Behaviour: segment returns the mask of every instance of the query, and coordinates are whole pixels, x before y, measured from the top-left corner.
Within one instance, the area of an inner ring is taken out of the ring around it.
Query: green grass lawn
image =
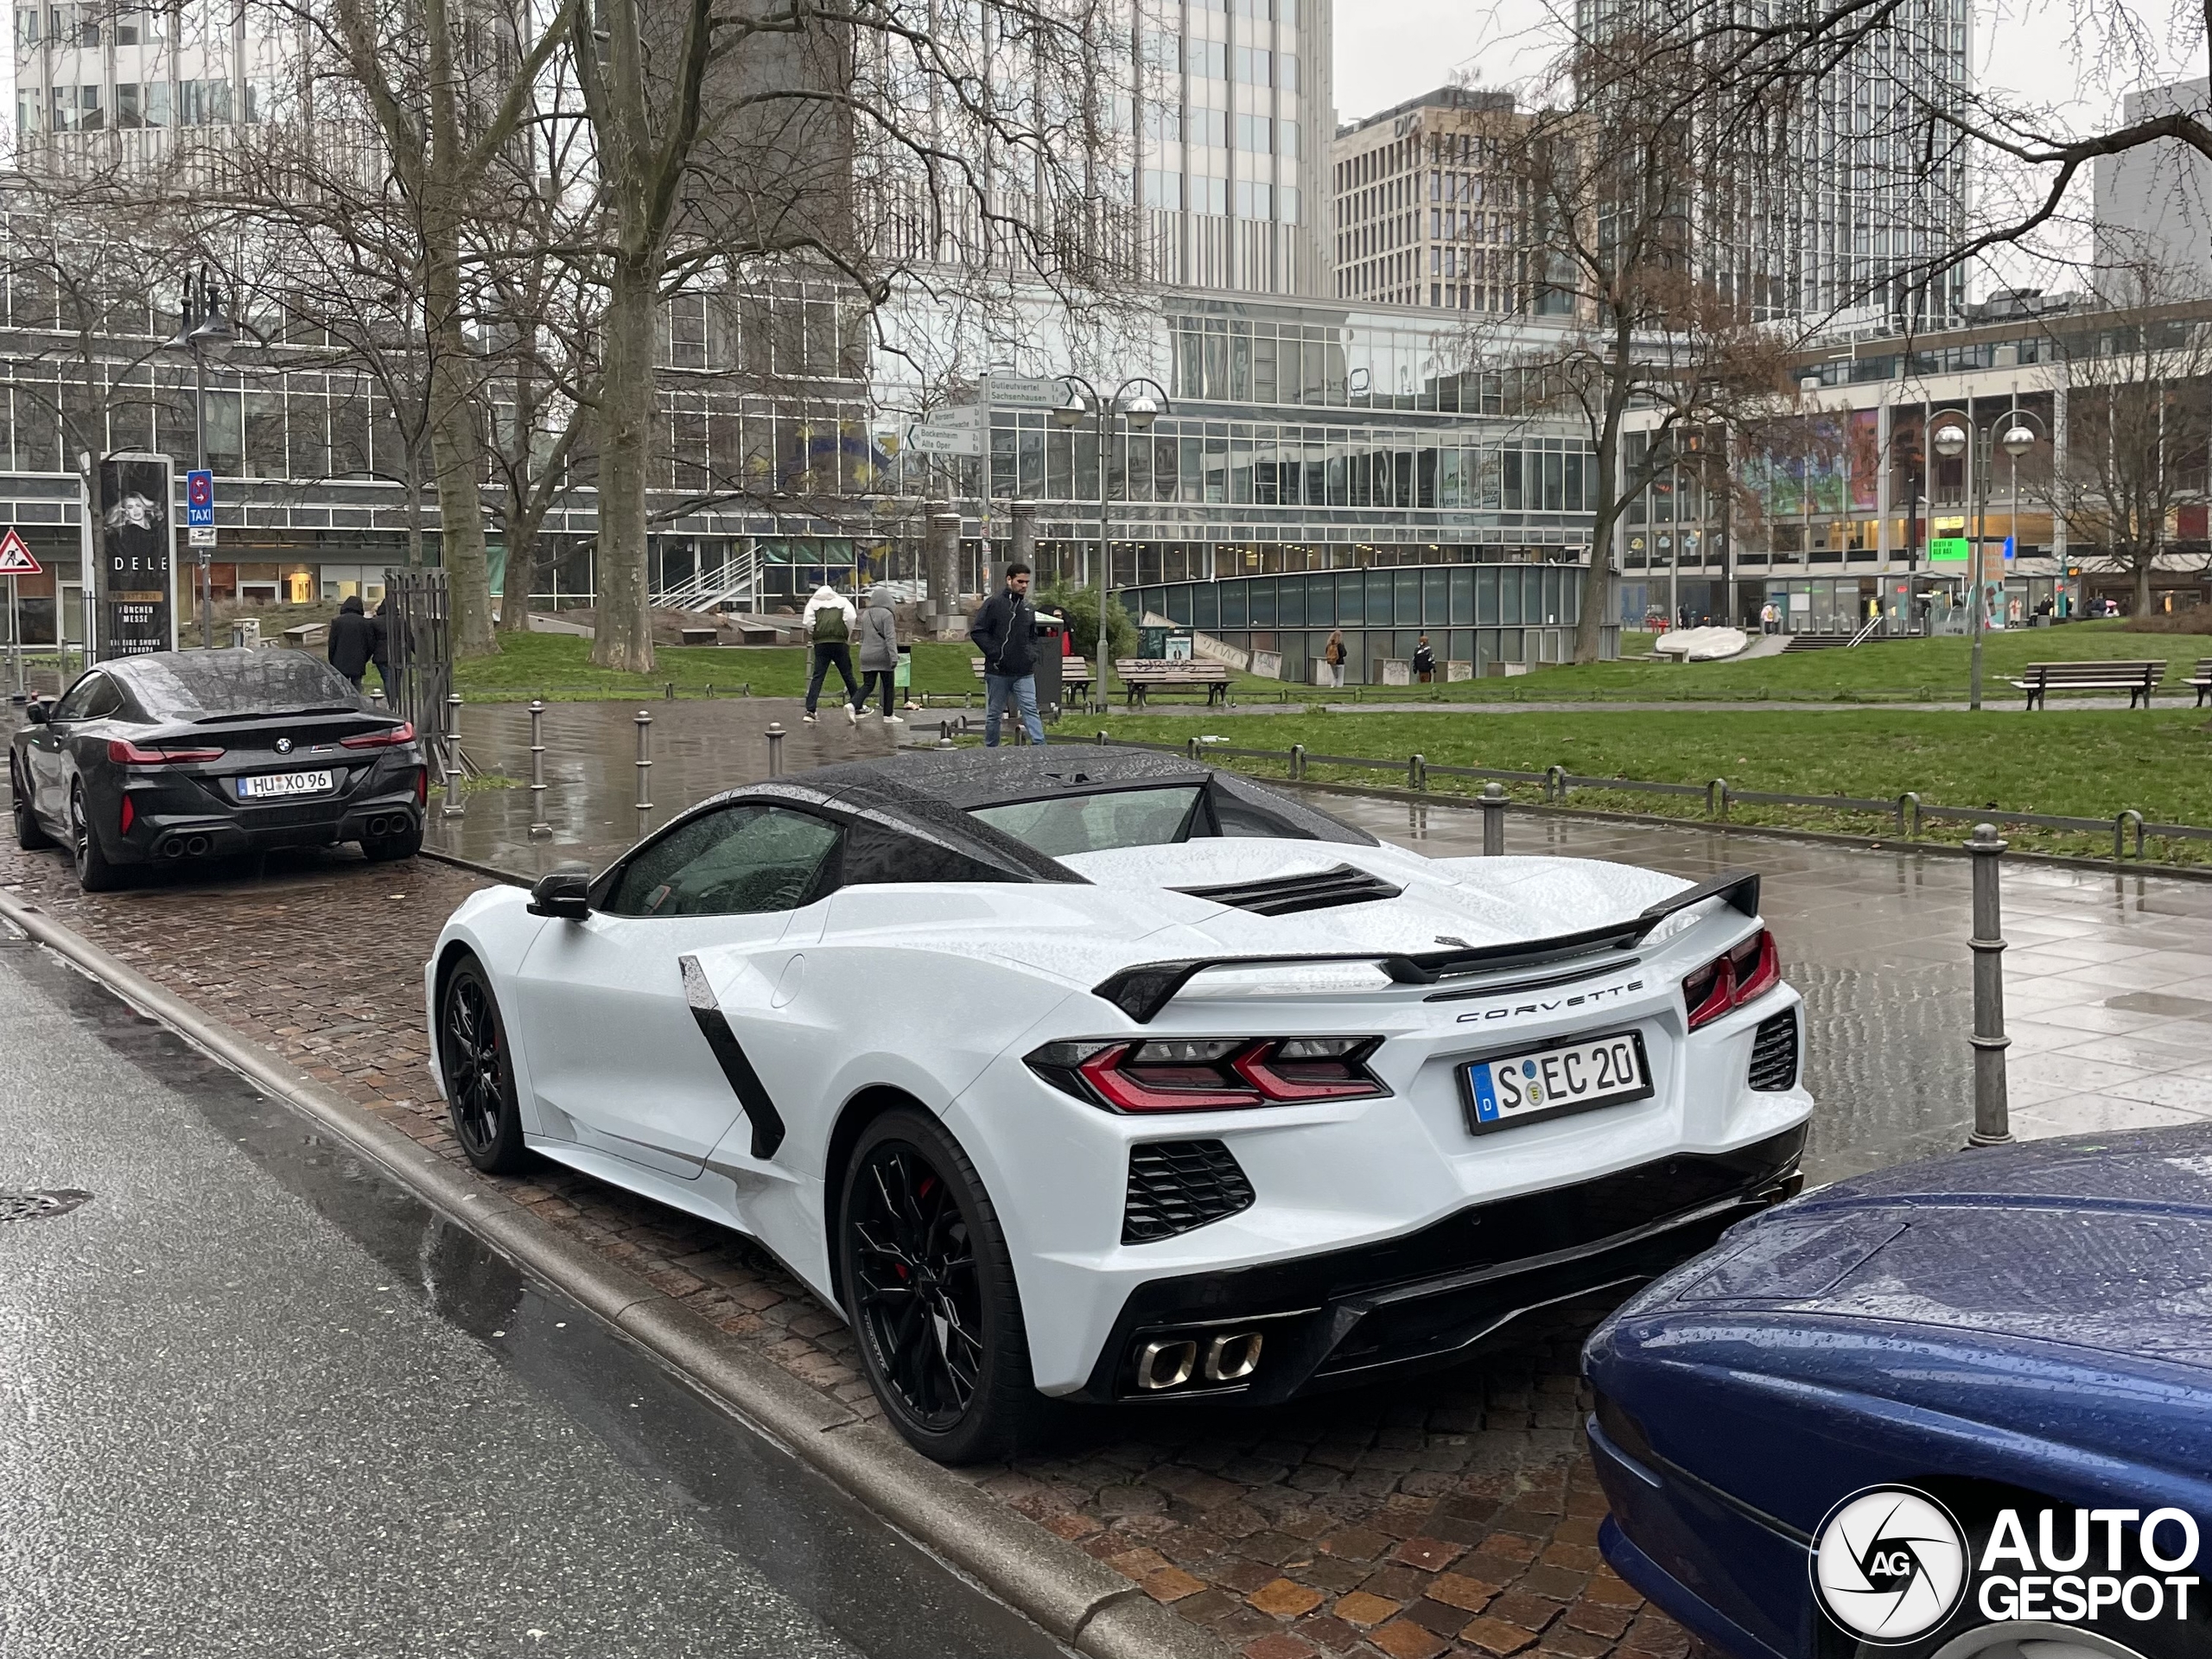
[[[1965,701],[1968,687],[1970,641],[1952,637],[1872,642],[1856,648],[1784,654],[1751,660],[1690,664],[1631,659],[1633,652],[1649,651],[1651,635],[1624,635],[1620,662],[1534,669],[1528,675],[1409,688],[1363,687],[1359,700],[1470,700],[1482,702],[1619,701],[1788,701],[1853,702]],[[2197,659],[2212,656],[2212,635],[2129,632],[2117,621],[1993,632],[1984,638],[1984,696],[1992,704],[2018,703],[2022,695],[2005,682],[2031,661],[2164,658],[2169,683],[2185,679]]]
[[[1945,638],[1904,640],[1733,663],[1686,664],[1633,660],[1536,670],[1524,676],[1405,688],[1363,687],[1357,699],[1386,706],[1395,702],[1829,702],[1874,703],[1965,700],[1968,683],[1968,641]],[[799,647],[660,648],[652,675],[618,674],[590,664],[588,640],[574,635],[504,636],[500,655],[461,664],[455,677],[463,696],[476,700],[577,700],[662,696],[672,682],[679,696],[735,695],[746,685],[753,696],[803,696],[808,657]],[[2178,690],[2197,659],[2212,654],[2212,636],[2127,632],[2114,622],[1991,634],[1985,645],[1985,697],[1993,709],[2018,706],[2021,696],[2005,681],[2031,660],[2165,658],[2170,688]],[[967,644],[924,642],[915,647],[917,692],[954,696],[979,691]],[[1232,688],[1238,702],[1316,702],[1325,695],[1315,689],[1238,675]],[[2060,696],[2057,703],[2095,708],[2117,698]]]
[[[1736,789],[1889,800],[1913,790],[1928,804],[2107,819],[2131,807],[2154,822],[2212,826],[2212,730],[2201,713],[2065,709],[2031,715],[1995,709],[1978,714],[1923,711],[1602,711],[1500,715],[1393,713],[1240,716],[1211,723],[1187,717],[1118,717],[1063,722],[1062,730],[1104,728],[1119,737],[1169,744],[1210,734],[1236,747],[1287,750],[1298,742],[1313,753],[1398,760],[1418,752],[1430,763],[1538,772],[1557,765],[1575,774],[1699,785],[1723,777]],[[1814,808],[1735,806],[1735,820],[1895,836],[1888,817]],[[1578,788],[1569,803],[1591,808],[1701,817],[1701,799]],[[2006,833],[2022,848],[2110,854],[2110,837],[2024,829]],[[1307,775],[1316,780],[1402,785],[1402,776],[1312,766]],[[2173,841],[2152,845],[2183,862],[2212,862],[2212,842]],[[1262,774],[1281,775],[1281,763],[1231,759],[1225,762]],[[1478,780],[1434,778],[1432,790],[1480,791]],[[1930,836],[1962,840],[1969,825],[1929,825]],[[1516,796],[1533,801],[1535,787],[1520,787]]]

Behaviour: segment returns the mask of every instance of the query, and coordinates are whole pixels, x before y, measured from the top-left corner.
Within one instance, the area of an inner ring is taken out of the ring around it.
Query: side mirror
[[[533,915],[582,920],[589,915],[588,892],[592,877],[590,867],[580,862],[563,863],[545,874],[534,886],[527,911]]]
[[[53,706],[44,701],[34,700],[25,705],[25,717],[28,723],[37,724],[49,723]]]

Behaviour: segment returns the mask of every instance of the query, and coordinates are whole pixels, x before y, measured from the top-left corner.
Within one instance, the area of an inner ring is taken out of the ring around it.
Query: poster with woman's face
[[[173,540],[170,521],[171,467],[167,457],[123,457],[101,461],[97,525],[104,656],[169,650]]]

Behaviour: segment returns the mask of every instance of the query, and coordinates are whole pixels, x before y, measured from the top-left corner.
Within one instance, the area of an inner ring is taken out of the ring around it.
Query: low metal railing
[[[1703,800],[1705,818],[1726,823],[1735,806],[1777,806],[1881,817],[1891,820],[1900,840],[1920,841],[1930,823],[1993,823],[2112,837],[2113,860],[2149,861],[2148,844],[2152,840],[2212,842],[2212,826],[2160,823],[2130,807],[2108,818],[2008,810],[1993,806],[1953,807],[1927,802],[1915,791],[1891,798],[1868,798],[1736,788],[1723,778],[1700,784],[1575,773],[1556,766],[1541,771],[1456,766],[1433,762],[1418,754],[1399,759],[1315,753],[1297,744],[1284,751],[1205,742],[1194,738],[1180,745],[1142,742],[1113,737],[1103,730],[1089,737],[1049,734],[1047,741],[1129,747],[1204,759],[1281,764],[1290,781],[1308,781],[1313,767],[1393,773],[1413,792],[1431,792],[1432,780],[1446,779],[1535,786],[1544,804],[1564,806],[1573,791],[1592,790]]]

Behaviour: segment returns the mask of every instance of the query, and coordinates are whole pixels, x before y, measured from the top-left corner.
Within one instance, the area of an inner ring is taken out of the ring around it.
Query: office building
[[[1512,161],[1515,141],[1525,125],[1510,94],[1446,86],[1340,128],[1332,148],[1330,226],[1337,297],[1350,302],[1510,314],[1529,304],[1523,229],[1528,193]]]
[[[2094,165],[2094,245],[2098,283],[2113,302],[2128,304],[2194,297],[2212,290],[2212,161],[2177,141],[2164,140],[2097,159]],[[2201,120],[2212,98],[2212,81],[2200,79],[2127,94],[2123,100],[2122,125],[2130,126],[2168,113],[2190,113]]]

